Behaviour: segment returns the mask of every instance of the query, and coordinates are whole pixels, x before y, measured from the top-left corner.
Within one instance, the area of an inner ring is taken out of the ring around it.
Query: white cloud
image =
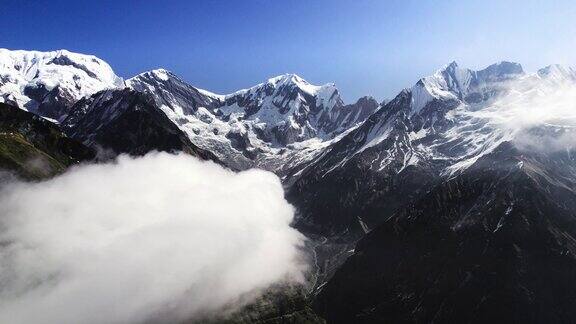
[[[479,147],[496,147],[491,142],[499,143],[504,140],[511,140],[520,150],[532,150],[550,152],[576,148],[576,73],[568,69],[553,66],[549,75],[532,74],[511,82],[502,84],[501,94],[492,101],[468,108],[462,110],[461,114],[471,119],[471,123],[465,125],[473,124],[484,129],[478,137]]]
[[[530,150],[547,151],[549,152],[576,148],[576,84],[572,76],[568,76],[561,73],[554,73],[544,78],[531,77],[511,85],[507,95],[501,97],[494,105],[494,113],[491,117],[493,123],[506,131],[514,134],[514,142],[519,149]]]
[[[235,174],[209,162],[203,162],[189,156],[154,153],[138,159],[121,156],[116,163],[81,166],[51,180],[39,183],[15,183],[1,189],[0,198],[0,323],[125,323],[178,320],[213,312],[245,295],[262,289],[282,280],[301,280],[305,268],[299,256],[304,237],[289,226],[293,217],[293,208],[283,199],[283,190],[279,179],[271,173],[255,170]]]

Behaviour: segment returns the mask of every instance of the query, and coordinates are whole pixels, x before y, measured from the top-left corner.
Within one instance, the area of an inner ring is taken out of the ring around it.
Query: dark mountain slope
[[[66,167],[81,161],[90,160],[95,157],[95,152],[91,149],[65,135],[58,126],[38,116],[15,107],[0,103],[0,169],[11,171],[25,178],[32,179],[37,179],[63,172]]]
[[[506,143],[492,154],[483,158],[463,174],[437,185],[419,200],[400,210],[360,241],[354,254],[323,289],[316,303],[317,309],[324,314],[330,323],[398,323],[402,322],[425,323],[484,323],[489,322],[570,323],[576,315],[576,182],[573,174],[576,161],[567,153],[557,153],[552,156],[522,154]],[[564,161],[551,166],[549,160]]]
[[[130,89],[109,90],[98,93],[88,98],[83,98],[74,105],[69,116],[63,122],[65,131],[72,137],[92,146],[98,146],[104,149],[112,150],[115,154],[126,153],[133,155],[143,155],[151,151],[184,152],[206,159],[217,161],[216,157],[210,152],[201,149],[191,143],[189,139],[155,104],[149,96]]]

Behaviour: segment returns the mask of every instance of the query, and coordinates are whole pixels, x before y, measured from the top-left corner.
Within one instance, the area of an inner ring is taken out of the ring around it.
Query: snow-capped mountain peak
[[[94,56],[74,53],[66,50],[60,50],[48,52],[0,49],[0,85],[1,101],[10,102],[22,108],[51,118],[60,119],[67,113],[67,109],[79,99],[105,89],[124,87],[124,81],[114,73],[111,67],[104,61]]]
[[[274,84],[297,83],[308,85],[310,84],[305,80],[296,74],[292,73],[285,73],[285,74],[273,77],[268,79],[267,82],[268,83]]]
[[[152,76],[161,80],[166,81],[170,78],[176,77],[173,73],[165,69],[161,68],[157,69],[156,69],[144,72],[135,77],[135,78],[139,77],[148,76],[148,77]]]
[[[463,96],[471,81],[472,77],[472,71],[465,69],[461,69],[455,61],[453,61],[437,71],[432,75],[421,79],[411,88],[412,96],[412,102],[411,106],[413,114],[416,114],[430,102],[434,99],[456,99]]]
[[[267,83],[274,85],[276,87],[280,87],[286,85],[293,85],[297,87],[303,91],[311,95],[317,95],[321,91],[328,89],[333,91],[336,90],[335,84],[330,83],[320,86],[313,85],[301,77],[296,74],[286,74],[268,79]]]
[[[137,91],[150,94],[160,108],[176,124],[200,147],[214,152],[223,160],[229,161],[236,169],[255,164],[267,168],[277,168],[266,166],[288,159],[301,160],[290,155],[306,151],[305,158],[311,158],[315,155],[302,143],[315,140],[314,148],[322,147],[339,134],[365,120],[379,106],[375,100],[364,100],[352,105],[344,105],[337,88],[334,84],[315,86],[296,74],[286,74],[270,78],[260,84],[225,95],[216,94],[190,85],[172,73],[163,69],[157,69],[137,75],[126,82],[129,87]],[[284,150],[283,156],[276,155]]]
[[[343,102],[334,84],[328,84],[320,86],[313,85],[297,75],[293,74],[286,74],[269,79],[265,82],[247,89],[241,90],[225,96],[225,103],[220,110],[226,115],[243,115],[243,118],[248,118],[267,125],[269,138],[284,144],[296,142],[319,136],[323,138],[332,137],[331,130],[325,127],[329,123],[335,120],[332,111],[335,107],[343,106]]]
[[[412,112],[416,114],[429,103],[434,99],[445,100],[451,99],[455,100],[476,101],[485,99],[486,94],[493,91],[492,87],[501,83],[525,75],[521,65],[517,63],[502,61],[491,65],[482,70],[476,71],[461,67],[454,61],[437,70],[433,75],[421,79],[411,88],[412,96]]]
[[[242,95],[251,94],[252,97],[260,97],[263,95],[270,95],[279,91],[283,91],[283,89],[298,89],[303,95],[318,96],[323,100],[329,99],[333,96],[339,99],[339,94],[334,83],[330,83],[319,86],[312,84],[296,74],[290,73],[285,74],[270,78],[266,82],[258,84],[250,88],[244,89],[225,95],[225,99],[234,98],[235,96]]]
[[[126,81],[127,86],[137,91],[152,94],[158,106],[162,107],[165,106],[179,114],[192,114],[200,107],[212,108],[220,105],[223,96],[199,89],[190,85],[168,70],[161,68],[141,73]]]

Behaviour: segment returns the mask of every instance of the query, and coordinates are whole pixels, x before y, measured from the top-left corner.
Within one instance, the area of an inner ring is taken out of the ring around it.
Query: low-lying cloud
[[[300,253],[304,237],[289,226],[293,217],[293,208],[283,199],[283,190],[278,178],[270,173],[257,170],[233,173],[209,162],[203,162],[189,156],[157,153],[134,159],[122,155],[115,163],[79,166],[51,180],[38,183],[14,183],[0,189],[0,323],[134,323],[150,321],[178,321],[213,312],[241,297],[285,280],[302,280],[304,268]]]

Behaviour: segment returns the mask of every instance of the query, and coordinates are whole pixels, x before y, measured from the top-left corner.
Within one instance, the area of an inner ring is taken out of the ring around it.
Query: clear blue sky
[[[146,70],[161,67],[171,70],[194,85],[220,93],[225,93],[261,82],[269,77],[287,72],[296,73],[313,83],[335,82],[348,102],[368,93],[379,99],[393,96],[400,90],[452,60],[458,61],[461,66],[479,68],[499,60],[520,61],[528,71],[552,63],[576,65],[576,1],[473,1],[439,0],[435,1],[303,0],[107,1],[56,1],[0,0],[0,48],[51,50],[63,48],[78,52],[93,54],[109,62],[119,75],[126,78]]]

